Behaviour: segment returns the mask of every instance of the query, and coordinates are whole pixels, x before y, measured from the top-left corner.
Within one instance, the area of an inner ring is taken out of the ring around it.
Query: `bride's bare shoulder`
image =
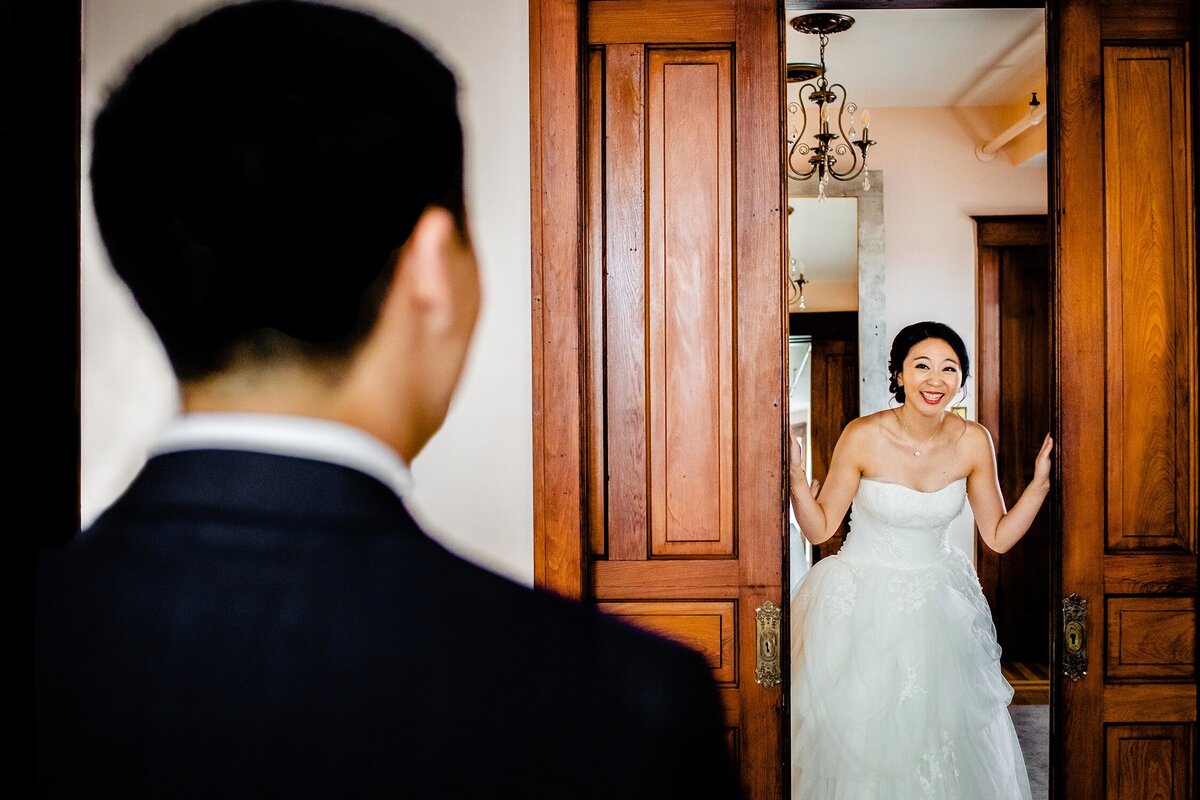
[[[893,412],[886,410],[881,411],[859,417],[849,423],[844,430],[843,436],[849,438],[859,438],[876,434],[887,427],[894,416]]]
[[[895,424],[896,416],[896,412],[889,408],[865,415],[856,419],[852,424],[858,424],[865,428],[878,428]]]
[[[975,421],[958,418],[962,421],[963,427],[960,436],[961,446],[966,447],[971,452],[989,456],[994,450],[991,435],[986,427]]]

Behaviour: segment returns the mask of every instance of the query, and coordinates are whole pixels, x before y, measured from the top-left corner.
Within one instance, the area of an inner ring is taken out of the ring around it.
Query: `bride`
[[[803,578],[792,604],[793,798],[832,800],[927,798],[985,800],[1030,798],[1028,776],[1007,707],[1013,691],[1001,674],[995,629],[971,562],[947,541],[948,527],[968,500],[983,543],[1000,554],[1012,548],[1028,530],[1049,490],[1051,438],[1047,436],[1036,458],[1034,477],[1015,505],[1007,511],[999,488],[993,446],[987,430],[946,410],[970,373],[963,340],[944,323],[924,322],[905,327],[894,339],[889,359],[890,389],[899,406],[856,419],[847,426],[836,445],[824,486],[809,485],[798,441],[791,444],[790,501],[803,535],[815,545],[835,534],[853,500],[850,532],[839,554],[819,561]]]

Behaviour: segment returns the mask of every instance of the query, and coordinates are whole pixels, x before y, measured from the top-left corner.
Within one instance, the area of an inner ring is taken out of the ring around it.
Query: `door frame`
[[[532,245],[531,284],[533,407],[534,580],[537,587],[581,601],[587,593],[587,556],[590,534],[588,474],[598,474],[589,462],[600,455],[589,455],[590,416],[586,389],[590,365],[587,353],[590,320],[587,305],[587,223],[585,160],[586,0],[530,0],[531,238]],[[803,2],[775,0],[781,21],[785,10],[832,8],[940,8],[989,7],[990,3],[953,0],[869,0],[865,2]],[[785,184],[780,183],[779,235],[781,252],[786,252]],[[1005,7],[1045,7],[1044,3],[1012,0]],[[1051,138],[1056,128],[1054,105],[1050,105],[1048,127]],[[786,351],[787,329],[780,328],[780,349]],[[780,298],[785,272],[779,264]],[[1052,570],[1058,545],[1052,544]],[[1050,143],[1051,175],[1055,150]],[[1047,61],[1048,80],[1054,79]],[[786,764],[791,755],[780,753]]]
[[[1001,249],[1008,247],[1036,247],[1044,250],[1048,269],[1046,290],[1051,330],[1055,313],[1048,214],[1030,215],[973,216],[976,226],[976,354],[975,371],[977,390],[977,421],[991,433],[994,441],[1000,441],[1001,426]],[[976,569],[985,597],[996,616],[1002,557],[985,546],[977,535],[974,547]],[[1046,568],[1052,573],[1056,570],[1052,554],[1056,544],[1057,502],[1052,494],[1041,513],[1050,515],[1047,521],[1051,528]],[[1046,587],[1047,616],[1051,618],[1055,604],[1049,582]],[[1054,628],[1052,619],[1047,619],[1046,660],[1049,665],[1050,647],[1049,631]],[[1049,399],[1051,421],[1056,411],[1052,393]],[[1003,638],[1002,624],[997,623],[998,638]],[[1051,347],[1047,354],[1047,362],[1052,361],[1053,352]]]
[[[586,493],[584,378],[586,363],[584,284],[586,280],[583,245],[586,222],[583,200],[583,3],[576,0],[530,0],[530,64],[532,309],[534,564],[534,585],[570,598],[583,598],[586,543],[585,509]]]
[[[1000,340],[994,335],[1000,331],[1000,266],[997,249],[1007,246],[1040,246],[1049,249],[1048,215],[975,216],[976,228],[976,338],[977,346],[975,372],[978,389],[978,421],[994,435],[1000,430]],[[977,571],[990,604],[994,599],[988,591],[989,584],[996,580],[995,573],[999,567],[999,556],[981,545],[976,536],[975,553]],[[1053,292],[1051,292],[1051,308],[1053,312]],[[1053,272],[1048,278],[1053,286]]]

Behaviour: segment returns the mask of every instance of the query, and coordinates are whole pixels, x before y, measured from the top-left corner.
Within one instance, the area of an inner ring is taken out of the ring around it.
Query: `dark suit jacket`
[[[41,795],[322,796],[669,798],[726,797],[737,794],[709,672],[698,656],[573,604],[514,584],[457,558],[423,534],[391,490],[360,472],[323,462],[234,451],[194,451],[155,456],[123,497],[72,545],[44,553],[39,565],[36,657],[37,775]]]

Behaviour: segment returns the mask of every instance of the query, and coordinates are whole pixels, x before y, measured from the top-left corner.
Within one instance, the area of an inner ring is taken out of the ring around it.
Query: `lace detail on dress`
[[[812,586],[812,582],[806,581],[801,584],[793,600],[793,612],[802,614],[807,612],[814,598],[814,592]]]
[[[936,793],[944,796],[951,793],[944,791],[939,793],[935,791],[938,786],[950,782],[956,785],[959,775],[956,763],[956,754],[954,744],[948,731],[942,731],[942,744],[923,754],[918,769],[918,780],[924,795],[933,797]]]
[[[898,563],[903,563],[904,553],[891,526],[889,525],[882,525],[878,532],[882,552],[890,559]]]
[[[917,683],[917,672],[914,666],[908,666],[906,674],[905,682],[900,694],[899,703],[902,704],[907,700],[918,694],[928,694],[927,690],[922,686]]]
[[[915,611],[921,609],[937,584],[936,574],[926,571],[916,571],[910,574],[903,574],[894,576],[888,581],[887,590],[896,596],[893,604],[889,610],[889,615]]]
[[[827,613],[832,621],[840,621],[849,618],[854,610],[857,592],[857,577],[853,570],[847,569],[832,576],[831,584],[826,602]]]

